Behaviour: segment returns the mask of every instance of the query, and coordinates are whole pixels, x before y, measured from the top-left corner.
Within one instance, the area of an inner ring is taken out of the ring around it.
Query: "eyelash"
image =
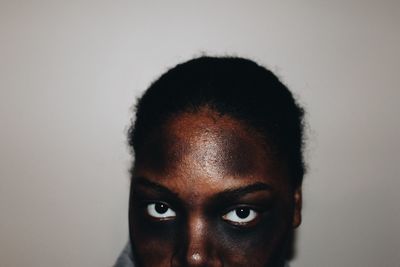
[[[146,211],[147,215],[157,220],[163,221],[166,220],[171,220],[175,218],[176,217],[176,213],[167,203],[161,202],[151,202],[146,204]]]
[[[246,226],[250,225],[254,223],[259,219],[260,213],[260,212],[253,208],[248,206],[243,205],[239,205],[232,208],[223,214],[222,219],[226,222],[233,225],[238,226]]]
[[[231,208],[222,214],[221,219],[228,223],[232,225],[239,226],[247,226],[256,222],[260,215],[260,212],[253,208],[245,205],[239,205]],[[172,220],[176,218],[176,213],[170,206],[170,205],[164,202],[148,202],[145,208],[147,215],[156,220],[161,221]]]

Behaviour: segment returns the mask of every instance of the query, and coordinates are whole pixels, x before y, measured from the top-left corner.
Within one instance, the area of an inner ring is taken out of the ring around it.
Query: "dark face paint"
[[[182,114],[170,120],[159,133],[152,135],[136,160],[132,180],[130,207],[130,234],[135,259],[138,265],[143,267],[184,266],[269,266],[282,266],[287,241],[293,228],[300,223],[300,190],[294,191],[290,187],[286,169],[269,156],[262,140],[237,121],[225,116],[220,116],[207,109],[201,112]]]

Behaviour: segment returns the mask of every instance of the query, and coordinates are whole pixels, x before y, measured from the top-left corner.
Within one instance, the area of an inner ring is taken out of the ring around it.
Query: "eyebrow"
[[[272,187],[265,183],[259,182],[251,184],[241,187],[229,189],[219,192],[215,196],[211,197],[216,200],[223,201],[231,201],[237,199],[246,195],[252,193],[260,191],[265,191],[272,192]],[[134,180],[137,186],[144,186],[163,194],[165,194],[175,198],[179,199],[179,195],[175,192],[172,191],[166,187],[156,182],[151,181],[144,177],[135,177]]]
[[[166,187],[158,183],[151,181],[144,177],[140,177],[135,177],[133,180],[137,186],[143,186],[151,189],[158,192],[159,193],[163,194],[179,199],[179,198],[178,194],[172,191]]]
[[[261,191],[265,191],[272,192],[272,187],[269,185],[265,183],[259,182],[257,182],[252,184],[241,187],[230,189],[225,190],[216,194],[213,198],[216,200],[221,201],[233,201],[238,199],[248,194],[257,192]]]

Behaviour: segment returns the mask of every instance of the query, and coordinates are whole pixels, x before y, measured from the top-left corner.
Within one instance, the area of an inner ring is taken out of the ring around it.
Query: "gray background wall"
[[[400,1],[139,1],[0,1],[0,267],[38,266],[110,266],[127,240],[127,215],[129,180],[127,173],[130,161],[125,136],[135,98],[163,71],[177,63],[205,52],[212,55],[238,55],[252,58],[275,71],[294,92],[307,109],[308,129],[308,148],[306,152],[309,169],[304,186],[304,220],[299,232],[298,253],[293,265],[299,267],[374,266],[400,266],[400,194],[399,117]]]

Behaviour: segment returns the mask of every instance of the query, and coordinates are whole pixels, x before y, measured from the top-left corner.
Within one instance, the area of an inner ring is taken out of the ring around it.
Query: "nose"
[[[180,266],[189,267],[221,267],[222,263],[217,254],[217,249],[215,239],[210,235],[212,235],[206,220],[197,215],[188,220],[187,224],[181,233],[180,240],[177,250],[177,252],[173,259],[173,267],[182,267]]]

